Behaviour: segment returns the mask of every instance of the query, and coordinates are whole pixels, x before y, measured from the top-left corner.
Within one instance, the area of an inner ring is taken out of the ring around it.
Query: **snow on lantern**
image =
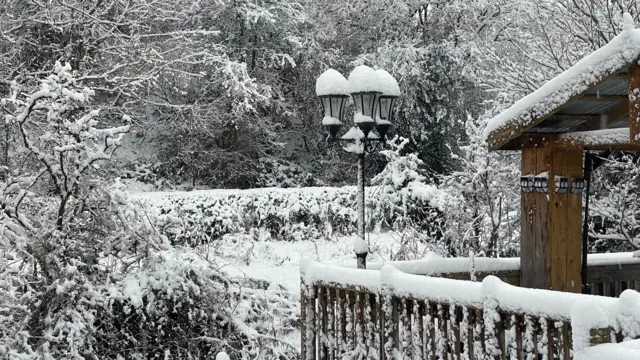
[[[395,104],[395,100],[400,96],[400,89],[397,82],[393,76],[384,70],[381,69],[376,71],[379,81],[381,93],[379,96],[375,121],[375,126],[378,133],[383,140],[387,132],[392,125],[393,117],[393,109]]]
[[[317,80],[316,85],[316,95],[320,98],[324,113],[324,117],[321,124],[328,130],[332,138],[336,138],[343,122],[346,102],[349,96],[348,83],[344,76],[334,69],[329,69],[322,74]]]

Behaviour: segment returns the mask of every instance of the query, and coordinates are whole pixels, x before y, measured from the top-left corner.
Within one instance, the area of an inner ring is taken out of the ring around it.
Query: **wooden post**
[[[573,194],[568,188],[566,192],[556,192],[555,177],[582,178],[582,149],[554,149],[544,146],[525,148],[522,152],[522,175],[547,175],[548,192],[523,192],[521,196],[521,287],[548,289],[560,291],[580,292],[581,276],[581,227],[582,201],[581,194]]]
[[[640,66],[636,65],[629,66],[629,86],[628,90],[629,94],[629,116],[630,138],[631,144],[640,144]]]

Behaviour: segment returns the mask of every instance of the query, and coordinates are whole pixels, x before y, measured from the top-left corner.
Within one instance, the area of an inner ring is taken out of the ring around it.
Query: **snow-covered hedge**
[[[284,189],[274,188],[243,190],[218,190],[164,193],[144,193],[133,196],[152,212],[162,217],[168,226],[167,230],[174,243],[188,243],[194,245],[208,242],[219,238],[226,234],[248,231],[252,229],[263,229],[268,231],[274,239],[293,240],[302,238],[350,234],[355,232],[357,223],[355,187],[319,187],[315,188]],[[366,199],[368,229],[406,226],[418,222],[422,226],[432,223],[424,219],[437,219],[438,211],[430,205],[432,199],[423,192],[412,191],[393,193],[391,190],[379,186],[367,188]]]

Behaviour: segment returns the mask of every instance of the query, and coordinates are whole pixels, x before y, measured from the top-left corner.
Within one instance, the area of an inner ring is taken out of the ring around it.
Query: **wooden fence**
[[[487,278],[483,283],[406,274],[396,269],[384,271],[358,270],[322,266],[320,271],[303,270],[317,274],[310,277],[303,274],[301,303],[302,307],[302,359],[309,359],[444,359],[572,359],[572,331],[570,309],[565,306],[582,298],[594,299],[601,307],[612,307],[615,299],[585,295],[517,288],[503,283],[494,277]],[[594,343],[611,341],[611,329],[594,329],[592,338]],[[509,295],[496,296],[497,293],[511,292],[512,288],[518,290],[512,294],[515,299],[509,299]],[[492,296],[492,284],[502,289]],[[518,303],[523,302],[539,305],[528,308]],[[546,311],[545,306],[561,308],[556,311]],[[616,293],[623,288],[612,286]],[[614,340],[622,336],[613,333]],[[621,283],[613,281],[603,281],[603,283]],[[392,276],[399,278],[390,282]],[[560,305],[554,303],[555,298]]]

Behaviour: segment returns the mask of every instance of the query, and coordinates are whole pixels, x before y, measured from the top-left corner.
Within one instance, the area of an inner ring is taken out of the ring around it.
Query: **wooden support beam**
[[[629,101],[628,108],[630,132],[630,144],[640,144],[640,66],[634,64],[629,67]]]
[[[548,192],[521,192],[521,287],[538,288],[562,291],[579,292],[581,288],[581,217],[582,203],[581,194],[574,194],[570,192],[556,192],[555,176],[571,178],[582,178],[583,149],[557,149],[549,147],[525,148],[522,152],[522,175],[538,175],[546,173],[548,181]]]

